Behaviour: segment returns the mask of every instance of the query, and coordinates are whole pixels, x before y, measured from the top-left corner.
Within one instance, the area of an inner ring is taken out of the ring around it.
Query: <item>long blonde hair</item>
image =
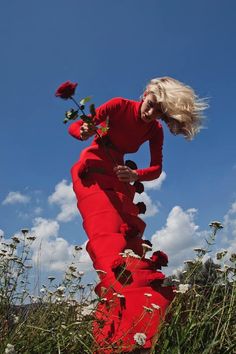
[[[202,122],[204,117],[203,112],[208,106],[206,99],[200,99],[191,87],[186,85],[179,81],[170,77],[163,77],[161,78],[154,78],[146,86],[145,94],[152,93],[156,96],[157,101],[160,105],[164,114],[168,119],[168,126],[173,134],[183,134],[187,140],[192,140],[202,127]]]

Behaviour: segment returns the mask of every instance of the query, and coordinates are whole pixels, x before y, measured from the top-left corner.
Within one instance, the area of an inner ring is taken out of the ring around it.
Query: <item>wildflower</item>
[[[42,293],[45,293],[46,291],[46,289],[44,287],[40,289],[41,294]]]
[[[65,288],[64,286],[59,286],[57,289],[58,292],[64,292]]]
[[[119,253],[119,255],[120,255],[124,258],[131,257],[135,258],[139,258],[140,259],[141,257],[135,253],[134,252],[132,249],[125,249],[123,253]]]
[[[183,294],[187,292],[189,290],[190,286],[189,284],[181,284],[180,283],[179,288],[178,290],[172,290],[177,293],[181,293]]]
[[[125,298],[125,296],[121,294],[118,293],[116,296],[119,298]]]
[[[217,230],[218,229],[222,229],[223,227],[223,225],[218,221],[212,221],[209,225],[210,227],[216,229]]]
[[[55,280],[55,277],[53,276],[48,276],[48,279],[51,281]]]
[[[142,243],[142,244],[143,251],[144,253],[152,250],[152,246],[150,246],[150,245],[146,243]]]
[[[235,270],[236,269],[232,267],[227,265],[224,265],[224,268],[227,273],[234,272]]]
[[[11,243],[10,245],[9,243],[9,247],[13,249],[16,249],[16,244],[15,243]]]
[[[223,251],[216,253],[216,256],[217,260],[221,260],[227,253],[228,251],[227,250],[223,250]]]
[[[99,275],[99,273],[103,274],[107,274],[108,273],[104,271],[106,270],[99,269],[95,269],[95,270]]]
[[[145,334],[143,333],[137,333],[134,335],[134,339],[137,344],[141,346],[144,346],[146,342],[146,338],[147,338]]]
[[[201,255],[205,255],[207,252],[207,250],[202,248],[194,248],[194,251]]]
[[[154,303],[151,303],[151,306],[155,309],[157,310],[160,309],[160,306]]]
[[[153,295],[149,293],[144,293],[144,296],[149,297],[151,297]]]
[[[120,255],[124,256],[122,257],[127,257],[128,255],[133,253],[133,250],[131,249],[125,249],[123,253],[120,253]]]
[[[27,269],[31,269],[32,267],[32,265],[25,265],[26,270]]]
[[[15,262],[21,265],[24,265],[22,261],[20,259],[16,259]]]
[[[71,265],[69,266],[69,270],[71,270],[73,272],[75,272],[77,268],[75,266]]]
[[[5,349],[5,354],[16,354],[16,352],[14,346],[14,345],[8,343]]]
[[[216,272],[221,273],[225,273],[225,270],[224,270],[220,268],[216,269]]]
[[[83,285],[79,285],[78,288],[82,290],[86,289],[85,288],[85,286]]]
[[[78,271],[78,275],[81,276],[85,275],[84,274],[84,272],[82,271]]]
[[[153,311],[153,309],[146,306],[143,306],[143,307],[147,312],[152,313]]]
[[[19,323],[19,316],[14,315],[13,320],[14,325],[15,324]]]
[[[83,249],[81,246],[76,245],[74,248],[75,248],[75,251],[79,251]]]
[[[186,264],[190,264],[193,265],[195,262],[192,260],[187,260],[182,263]]]
[[[29,236],[28,235],[27,240],[32,241],[33,241],[37,238],[34,236]]]
[[[175,278],[174,279],[173,277],[172,282],[176,283],[180,283],[180,280]]]
[[[39,299],[38,297],[32,297],[31,299],[32,303],[38,303]]]
[[[11,238],[13,239],[12,240],[16,243],[20,243],[20,239],[16,236],[15,236]]]
[[[236,262],[236,253],[232,253],[230,257],[230,261],[233,263]]]
[[[24,236],[29,233],[29,229],[25,228],[20,230],[22,231],[20,232],[22,232]]]

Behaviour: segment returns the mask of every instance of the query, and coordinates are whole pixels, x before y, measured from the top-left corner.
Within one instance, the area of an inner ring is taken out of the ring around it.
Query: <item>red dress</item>
[[[124,153],[135,153],[145,141],[149,141],[151,159],[149,168],[136,170],[140,181],[148,181],[159,177],[162,169],[162,157],[163,131],[159,122],[155,121],[148,123],[143,122],[139,114],[141,103],[121,98],[114,98],[96,109],[95,125],[104,125],[109,118],[109,129],[102,142],[97,136],[90,146],[82,151],[79,161],[71,169],[74,190],[78,201],[78,207],[83,219],[83,226],[89,238],[87,250],[99,275],[101,281],[96,288],[97,294],[104,299],[98,306],[96,314],[98,320],[94,325],[95,338],[101,349],[96,353],[115,353],[122,344],[123,352],[128,352],[132,350],[135,344],[134,335],[142,331],[147,336],[144,348],[150,348],[160,320],[173,297],[172,287],[161,287],[164,275],[159,271],[155,271],[155,263],[145,258],[142,245],[142,237],[146,224],[138,217],[139,209],[133,202],[134,195],[136,190],[135,185],[119,181],[114,172],[115,165],[124,165]],[[83,121],[76,121],[69,126],[69,133],[74,137],[80,140],[80,127]],[[132,249],[140,258],[134,255],[119,255],[126,249]],[[152,307],[151,303],[160,307],[159,309]],[[150,311],[142,306],[151,307]]]

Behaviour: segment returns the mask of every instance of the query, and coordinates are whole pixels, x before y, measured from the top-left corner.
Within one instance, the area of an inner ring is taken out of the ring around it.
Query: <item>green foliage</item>
[[[82,99],[81,98],[80,105],[84,105],[91,100],[92,96],[88,96],[86,97]]]

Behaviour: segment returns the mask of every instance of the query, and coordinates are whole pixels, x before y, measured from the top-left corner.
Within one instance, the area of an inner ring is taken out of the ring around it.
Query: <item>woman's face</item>
[[[163,115],[160,104],[158,103],[154,94],[150,93],[146,94],[144,94],[143,102],[141,106],[141,108],[140,115],[142,120],[147,123],[154,121],[156,119],[161,119],[161,118]]]

